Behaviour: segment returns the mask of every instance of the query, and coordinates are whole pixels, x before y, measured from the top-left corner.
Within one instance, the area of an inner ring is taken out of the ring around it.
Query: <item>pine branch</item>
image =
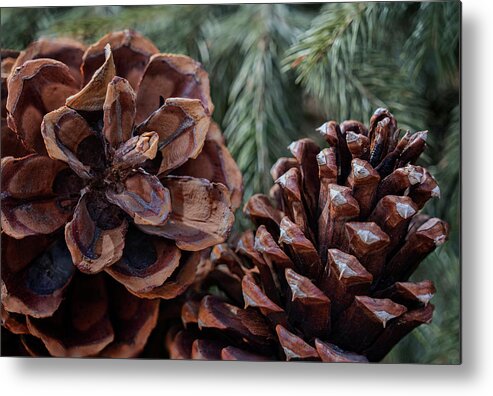
[[[341,82],[345,80],[344,70],[355,52],[355,43],[358,37],[365,36],[365,28],[360,29],[371,4],[353,3],[345,3],[341,4],[329,4],[324,7],[321,13],[312,23],[311,28],[302,35],[297,43],[292,46],[288,51],[283,70],[287,70],[291,67],[296,70],[298,76],[296,82],[302,84],[309,94],[321,99],[327,105],[334,100],[330,96],[330,91],[337,91],[337,89],[331,89],[327,86],[339,76]]]
[[[308,93],[319,100],[324,116],[341,120],[349,118],[366,119],[376,107],[386,106],[397,112],[403,108],[402,99],[415,102],[413,107],[423,107],[424,103],[417,94],[416,89],[407,76],[400,69],[401,63],[392,53],[384,34],[395,30],[395,26],[407,11],[406,7],[400,4],[374,3],[327,4],[320,15],[314,19],[311,28],[302,35],[297,43],[290,48],[284,61],[284,70],[294,69],[298,76],[296,81],[302,85]],[[409,114],[397,114],[398,118],[404,120],[404,126],[411,126],[410,120],[417,120]],[[399,40],[403,40],[397,31],[393,36],[395,42],[399,45]],[[412,100],[410,94],[416,94]]]
[[[448,2],[426,2],[420,3],[418,10],[413,16],[411,32],[403,48],[402,56],[406,69],[413,79],[419,78],[420,73],[425,69],[436,77],[434,84],[456,84],[458,80],[458,53],[460,34],[460,3],[453,1]]]
[[[296,32],[296,24],[291,23],[291,10],[285,5],[242,5],[235,14],[227,17],[214,27],[211,27],[206,39],[212,44],[210,49],[212,62],[209,69],[212,76],[223,85],[222,90],[227,86],[228,94],[228,108],[222,123],[229,147],[243,172],[246,189],[245,197],[259,191],[266,192],[270,186],[269,169],[275,159],[279,156],[294,137],[295,125],[292,89],[287,75],[280,72],[280,59],[282,54],[294,40]],[[228,69],[233,77],[230,87],[221,77]]]

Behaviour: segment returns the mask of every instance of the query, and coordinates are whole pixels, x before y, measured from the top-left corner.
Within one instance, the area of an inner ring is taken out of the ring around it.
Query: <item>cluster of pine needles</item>
[[[73,37],[87,43],[94,42],[109,31],[130,28],[137,30],[149,38],[164,52],[184,53],[201,61],[211,77],[212,95],[216,108],[213,118],[222,125],[228,144],[244,175],[246,198],[257,192],[266,192],[271,184],[269,169],[278,157],[287,155],[287,145],[293,140],[305,137],[317,138],[315,128],[327,120],[368,120],[376,107],[389,107],[404,129],[430,131],[424,163],[436,177],[442,190],[442,199],[427,207],[427,212],[444,219],[451,224],[450,241],[429,257],[416,275],[416,279],[431,278],[437,287],[435,316],[432,325],[419,327],[397,346],[385,362],[456,363],[460,360],[460,223],[460,125],[459,90],[460,2],[415,3],[362,2],[356,3],[299,4],[121,6],[9,9],[1,9],[1,48],[21,49],[38,37]],[[239,220],[239,229],[246,225]]]

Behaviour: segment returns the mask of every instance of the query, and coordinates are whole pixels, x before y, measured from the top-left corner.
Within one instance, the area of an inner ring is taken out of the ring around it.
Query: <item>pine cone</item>
[[[447,239],[448,226],[445,222],[418,213],[428,200],[439,195],[437,183],[427,170],[414,164],[425,148],[426,132],[406,133],[400,140],[396,120],[387,109],[378,109],[371,118],[369,128],[356,121],[345,121],[340,126],[332,120],[318,129],[330,146],[322,150],[311,139],[302,139],[288,146],[294,158],[280,158],[271,170],[275,184],[269,196],[253,195],[244,207],[257,229],[244,233],[234,248],[224,244],[214,247],[211,258],[214,268],[182,307],[181,317],[182,323],[168,332],[166,342],[172,358],[243,360],[311,360],[329,362],[355,362],[380,361],[397,342],[417,326],[431,321],[434,308],[429,302],[435,292],[432,281],[410,282],[409,277],[424,258]]]
[[[61,356],[135,356],[143,349],[148,336],[156,324],[160,299],[172,299],[184,292],[193,282],[212,246],[225,241],[233,224],[235,209],[240,205],[242,190],[241,174],[224,144],[220,130],[211,120],[213,105],[210,97],[208,76],[199,63],[186,56],[160,53],[150,41],[135,32],[126,31],[108,34],[89,48],[71,40],[42,40],[31,45],[13,61],[2,63],[2,97],[7,90],[6,113],[8,126],[2,129],[2,147],[6,138],[9,142],[2,153],[1,217],[2,233],[2,325],[17,334],[28,334],[22,340],[28,353]],[[11,67],[6,83],[3,78]]]

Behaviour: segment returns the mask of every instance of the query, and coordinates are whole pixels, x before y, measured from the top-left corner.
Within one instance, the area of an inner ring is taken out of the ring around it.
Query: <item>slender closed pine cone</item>
[[[195,280],[212,246],[225,241],[233,224],[235,210],[241,202],[242,180],[238,168],[225,146],[220,130],[211,120],[213,105],[210,98],[208,76],[199,63],[186,56],[160,53],[150,41],[133,31],[109,33],[89,48],[71,40],[40,40],[2,62],[2,95],[7,92],[6,109],[7,126],[2,120],[2,183],[1,187],[2,263],[2,325],[13,333],[22,335],[24,349],[32,355],[132,357],[140,353],[157,321],[160,299],[172,299],[183,293]]]
[[[244,207],[257,229],[245,232],[234,246],[223,244],[215,246],[211,258],[214,268],[189,297],[181,311],[181,323],[167,333],[166,344],[172,358],[243,360],[309,360],[329,362],[379,362],[402,337],[418,326],[431,321],[434,308],[429,302],[435,292],[432,281],[410,282],[409,278],[421,261],[447,238],[448,226],[442,220],[419,214],[426,201],[439,195],[437,183],[427,170],[415,164],[425,147],[426,132],[406,133],[400,139],[396,120],[387,109],[378,109],[371,118],[369,128],[357,121],[346,121],[339,125],[333,120],[318,128],[330,147],[322,149],[310,139],[303,139],[292,143],[289,148],[294,158],[280,158],[271,170],[275,184],[268,195],[253,195]]]

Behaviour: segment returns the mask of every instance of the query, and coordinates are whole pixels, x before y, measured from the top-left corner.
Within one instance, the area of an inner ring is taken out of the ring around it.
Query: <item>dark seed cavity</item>
[[[86,138],[78,145],[77,150],[77,158],[85,165],[89,166],[95,170],[100,170],[105,168],[105,154],[103,144],[97,136],[93,135]]]
[[[86,121],[91,128],[93,130],[99,135],[103,134],[102,133],[103,127],[104,114],[102,110],[100,111],[78,111],[78,112]]]
[[[76,175],[70,168],[65,168],[57,174],[53,183],[52,189],[55,194],[61,196],[68,196],[76,194],[79,194],[81,190],[84,186],[83,180]]]
[[[149,267],[155,263],[157,259],[157,252],[150,236],[131,227],[128,232],[122,258],[118,264],[114,264],[121,270],[132,275],[142,275],[147,269]]]
[[[150,159],[145,161],[142,165],[142,168],[147,172],[153,175],[157,175],[158,172],[160,168],[163,157],[161,151],[157,151],[157,153],[154,159],[150,160]]]
[[[63,239],[60,239],[49,249],[35,259],[28,268],[26,274],[26,287],[39,295],[49,295],[66,285],[74,272],[74,268],[70,253]]]
[[[123,219],[124,215],[120,208],[106,201],[102,196],[95,195],[88,199],[87,205],[87,209],[89,214],[96,224],[101,230],[108,230],[113,229],[119,226]]]

